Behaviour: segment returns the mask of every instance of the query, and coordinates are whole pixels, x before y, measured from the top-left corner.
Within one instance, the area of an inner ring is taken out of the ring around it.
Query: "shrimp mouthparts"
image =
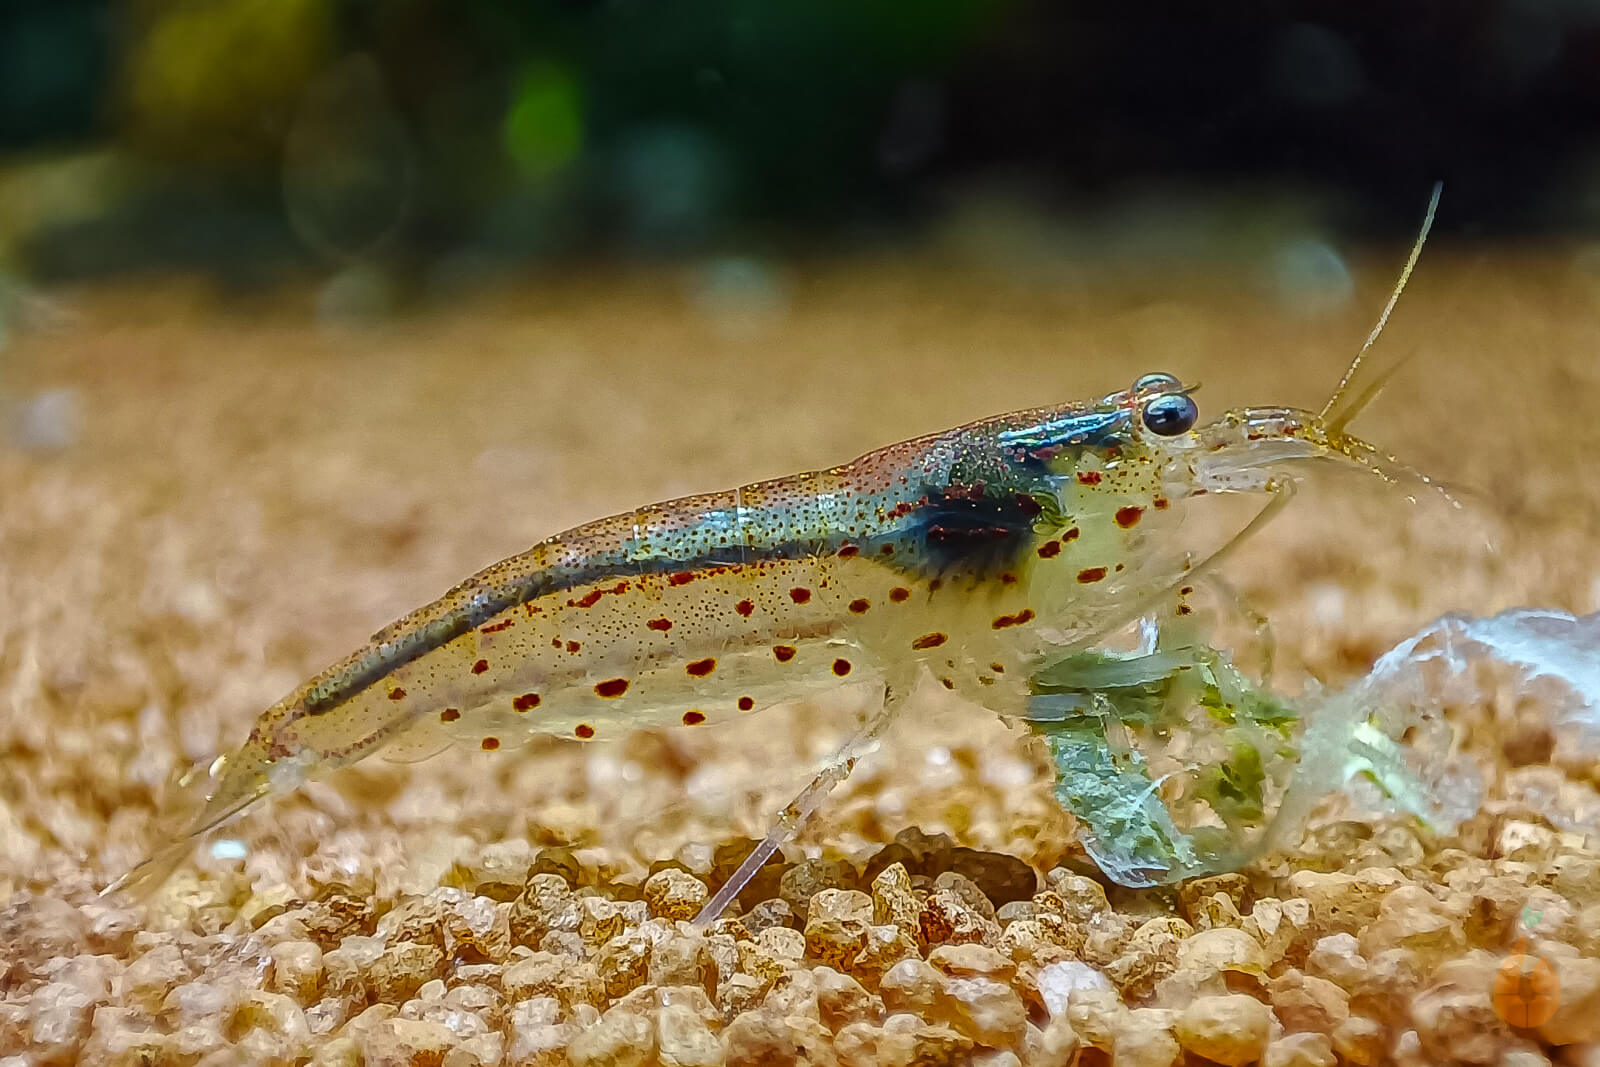
[[[1282,464],[1310,460],[1324,460],[1365,469],[1392,484],[1419,484],[1439,492],[1444,492],[1426,476],[1360,438],[1332,430],[1321,417],[1302,410],[1282,408],[1246,408],[1223,415],[1198,433],[1197,452],[1193,461],[1196,487],[1212,492],[1256,492],[1272,490],[1283,479]]]

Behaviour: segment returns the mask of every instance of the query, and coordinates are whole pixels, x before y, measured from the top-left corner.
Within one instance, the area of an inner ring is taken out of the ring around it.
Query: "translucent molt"
[[[1578,616],[1551,610],[1515,609],[1482,619],[1454,614],[1436,620],[1383,655],[1365,677],[1341,691],[1308,697],[1299,702],[1308,724],[1301,739],[1302,762],[1276,821],[1275,843],[1291,843],[1316,800],[1336,789],[1347,789],[1368,806],[1409,811],[1433,827],[1446,831],[1479,810],[1486,791],[1479,766],[1459,750],[1459,737],[1445,715],[1446,708],[1490,705],[1500,696],[1532,699],[1546,726],[1562,738],[1561,747],[1592,752],[1600,750],[1600,615]],[[1552,810],[1549,817],[1574,829],[1594,829],[1592,814]]]
[[[1272,694],[1238,669],[1227,654],[1209,646],[1199,625],[1170,627],[1135,652],[1085,651],[1048,665],[1034,676],[1029,722],[1046,743],[1057,769],[1057,798],[1081,821],[1083,847],[1110,879],[1139,888],[1237,868],[1267,848],[1295,844],[1317,800],[1344,789],[1366,806],[1402,810],[1443,831],[1480,809],[1485,788],[1479,767],[1463,755],[1444,709],[1490,701],[1485,679],[1510,673],[1518,695],[1536,697],[1551,729],[1592,750],[1600,744],[1600,617],[1523,609],[1481,619],[1455,615],[1441,617],[1382,656],[1366,676],[1340,691],[1309,693],[1292,701]]]

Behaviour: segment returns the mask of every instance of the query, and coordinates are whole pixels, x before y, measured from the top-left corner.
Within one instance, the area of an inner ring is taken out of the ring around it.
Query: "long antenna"
[[[1432,226],[1442,193],[1443,181],[1437,181],[1434,185],[1421,227],[1401,274],[1377,322],[1319,415],[1332,435],[1340,434],[1348,423],[1366,407],[1409,356],[1403,358],[1381,371],[1372,381],[1356,392],[1352,400],[1346,400],[1369,352],[1383,331],[1395,306],[1413,271]]]

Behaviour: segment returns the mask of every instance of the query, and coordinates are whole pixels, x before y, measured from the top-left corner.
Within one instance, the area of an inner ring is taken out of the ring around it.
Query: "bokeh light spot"
[[[311,81],[305,89],[283,146],[282,184],[285,209],[293,230],[308,246],[330,260],[347,262],[375,254],[402,227],[410,210],[416,183],[416,165],[410,132],[390,102],[388,88],[382,70],[371,55],[356,53],[341,59]]]
[[[684,249],[704,245],[723,222],[731,208],[732,175],[728,155],[720,144],[702,128],[678,123],[663,123],[635,127],[619,142],[610,158],[608,182],[617,201],[619,226],[631,245],[641,249]]]
[[[526,68],[519,79],[503,128],[503,142],[507,153],[521,173],[530,177],[546,177],[562,169],[578,155],[583,145],[582,101],[580,88],[569,71],[550,63],[537,63]]]
[[[1283,307],[1301,316],[1314,317],[1333,312],[1346,305],[1353,295],[1353,281],[1342,256],[1327,241],[1311,236],[1302,236],[1285,241],[1276,251],[1272,264],[1272,278],[1278,300]]]
[[[1271,77],[1280,96],[1300,104],[1315,107],[1342,105],[1355,98],[1363,88],[1365,78],[1359,54],[1342,36],[1324,27],[1310,24],[1296,24],[1281,32],[1274,48]]]
[[[787,311],[788,297],[783,280],[769,264],[752,257],[730,256],[714,260],[697,274],[691,296],[697,308],[719,335],[732,338],[746,338],[758,334],[782,318]]]

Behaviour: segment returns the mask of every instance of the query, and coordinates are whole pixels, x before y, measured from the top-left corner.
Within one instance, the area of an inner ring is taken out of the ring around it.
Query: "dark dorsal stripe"
[[[1044,507],[1033,496],[1024,492],[952,485],[943,489],[930,489],[925,492],[926,502],[914,510],[894,539],[907,550],[896,551],[894,565],[919,577],[965,576],[981,580],[994,578],[1013,568],[1017,560],[1027,551]]]
[[[925,488],[889,533],[875,538],[853,539],[843,536],[787,542],[765,547],[718,546],[692,558],[628,559],[623,551],[597,556],[581,567],[536,573],[513,585],[480,591],[466,606],[394,638],[388,655],[375,649],[344,673],[315,685],[304,700],[306,714],[326,714],[410,663],[488,623],[503,612],[530,601],[592,585],[703,569],[834,554],[847,543],[858,545],[862,554],[915,578],[967,575],[979,579],[994,577],[1008,569],[1027,548],[1042,506],[1026,493],[957,485]]]

